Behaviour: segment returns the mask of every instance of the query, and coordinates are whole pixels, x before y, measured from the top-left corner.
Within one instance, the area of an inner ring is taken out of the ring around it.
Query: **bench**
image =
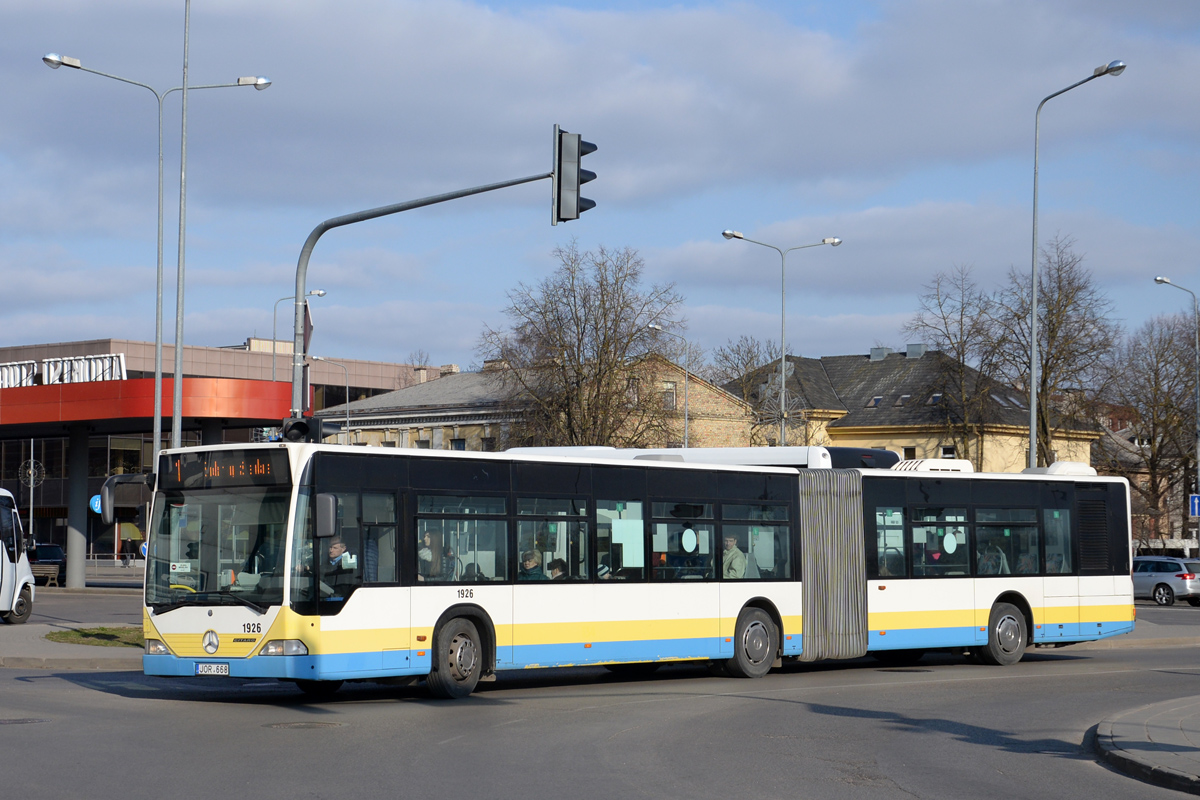
[[[46,586],[59,586],[58,579],[60,569],[58,564],[39,564],[35,563],[30,565],[31,570],[35,580],[42,577],[46,578]]]

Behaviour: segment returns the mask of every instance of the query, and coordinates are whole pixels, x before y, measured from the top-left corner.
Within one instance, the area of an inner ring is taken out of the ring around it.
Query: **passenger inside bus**
[[[542,559],[540,554],[535,550],[527,550],[522,555],[518,579],[523,581],[536,580],[546,580],[547,578],[542,569]]]
[[[724,551],[722,555],[722,576],[726,579],[741,579],[745,577],[747,566],[747,557],[738,547],[738,540],[736,536],[725,535],[724,540]]]

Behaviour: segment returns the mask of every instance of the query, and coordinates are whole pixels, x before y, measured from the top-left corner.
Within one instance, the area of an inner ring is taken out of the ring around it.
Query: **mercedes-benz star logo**
[[[209,654],[214,654],[217,650],[219,646],[219,638],[216,632],[210,629],[204,633],[202,641],[204,650]]]

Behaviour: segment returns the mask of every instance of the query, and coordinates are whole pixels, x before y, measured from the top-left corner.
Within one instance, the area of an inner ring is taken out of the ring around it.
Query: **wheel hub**
[[[1020,625],[1016,618],[1010,615],[1005,615],[996,623],[996,637],[999,648],[1004,652],[1010,654],[1018,651],[1023,644],[1020,640]]]
[[[755,664],[761,664],[769,655],[770,636],[766,628],[761,622],[755,621],[746,628],[742,642],[743,651],[748,660]]]
[[[478,662],[478,652],[475,644],[470,637],[463,635],[457,635],[451,642],[448,663],[451,673],[457,681],[467,680],[474,671]]]

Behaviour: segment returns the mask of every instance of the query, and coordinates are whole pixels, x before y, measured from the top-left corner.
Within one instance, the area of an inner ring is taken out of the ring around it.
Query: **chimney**
[[[459,366],[456,364],[445,364],[440,367],[440,377],[445,377],[445,376],[459,373]]]
[[[874,347],[870,349],[870,361],[875,362],[884,360],[892,351],[890,347]]]
[[[908,344],[906,351],[906,359],[920,359],[927,351],[927,345],[923,344]]]

